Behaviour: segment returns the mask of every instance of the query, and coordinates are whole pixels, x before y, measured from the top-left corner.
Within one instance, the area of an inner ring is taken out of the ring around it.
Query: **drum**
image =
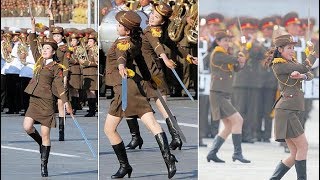
[[[101,47],[104,53],[107,54],[108,49],[110,48],[112,44],[117,38],[118,37],[117,32],[117,20],[115,19],[115,15],[120,11],[117,9],[113,9],[107,13],[103,18],[99,27],[99,38]],[[144,29],[147,27],[148,23],[148,16],[142,11],[136,11],[136,13],[140,16],[142,20],[140,26],[143,30]]]

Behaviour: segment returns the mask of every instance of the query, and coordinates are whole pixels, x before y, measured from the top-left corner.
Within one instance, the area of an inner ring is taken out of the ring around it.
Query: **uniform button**
[[[232,75],[228,76],[231,78],[232,78]]]
[[[220,81],[221,80],[224,78],[220,77]]]
[[[291,97],[293,97],[292,93],[290,96]]]

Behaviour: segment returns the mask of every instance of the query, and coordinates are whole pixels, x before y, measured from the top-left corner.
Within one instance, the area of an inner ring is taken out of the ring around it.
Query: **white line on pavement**
[[[21,151],[34,152],[39,153],[39,150],[26,149],[22,148],[13,147],[1,145],[1,148],[8,149],[17,150]],[[50,152],[50,155],[54,155],[58,156],[69,157],[80,158],[80,156],[72,155],[67,154],[59,153]]]

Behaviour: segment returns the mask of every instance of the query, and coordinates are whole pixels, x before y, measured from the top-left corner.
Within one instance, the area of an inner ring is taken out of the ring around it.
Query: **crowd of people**
[[[1,1],[1,17],[29,17],[31,13],[33,17],[49,17],[47,10],[50,7],[53,14],[55,23],[69,23],[86,24],[88,20],[88,14],[87,16],[88,8],[88,2],[79,0],[52,0],[50,5],[50,0],[39,0],[27,1],[8,0]],[[94,13],[93,8],[94,3],[93,0],[90,6],[92,15]]]

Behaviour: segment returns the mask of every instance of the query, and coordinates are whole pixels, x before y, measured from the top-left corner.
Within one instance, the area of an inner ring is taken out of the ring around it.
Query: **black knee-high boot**
[[[218,156],[216,155],[219,150],[224,142],[226,141],[221,137],[217,135],[216,136],[214,139],[212,149],[207,156],[207,160],[209,163],[211,159],[212,161],[216,162],[223,163],[226,161],[219,159],[221,158],[216,157]]]
[[[39,152],[41,153],[42,138],[37,130],[35,128],[35,131],[33,133],[27,134],[31,137],[38,143],[39,147]]]
[[[133,170],[129,163],[126,152],[125,147],[123,141],[121,143],[116,145],[112,145],[113,148],[115,153],[116,153],[118,160],[120,164],[120,167],[116,173],[110,177],[113,179],[119,178],[123,178],[127,173],[129,178],[131,177],[132,170]]]
[[[277,166],[271,178],[269,179],[272,180],[279,180],[289,171],[290,167],[288,167],[281,161]]]
[[[64,141],[64,117],[59,117],[59,141]]]
[[[73,114],[75,115],[77,110],[79,107],[78,108],[79,101],[79,97],[72,97],[71,104],[72,102]]]
[[[182,144],[183,144],[179,135],[177,131],[174,127],[172,123],[169,118],[166,118],[166,123],[168,127],[168,129],[171,135],[172,139],[171,143],[170,144],[170,149],[175,150],[177,147],[180,151],[181,150]],[[175,116],[174,118],[176,118]]]
[[[84,116],[87,117],[94,117],[96,112],[95,113],[96,109],[96,98],[88,98],[89,113]]]
[[[297,180],[307,180],[306,167],[306,160],[295,160],[295,165],[297,176]]]
[[[48,171],[47,167],[49,155],[50,154],[50,150],[51,146],[43,146],[42,144],[41,149],[42,149],[41,156],[41,176],[44,177],[48,177]]]
[[[164,160],[166,164],[168,172],[168,178],[170,179],[175,175],[176,171],[175,161],[176,162],[178,162],[174,155],[170,153],[170,150],[166,134],[164,133],[166,132],[162,132],[160,133],[155,135],[155,137],[156,139],[162,154]]]
[[[128,149],[135,149],[138,145],[140,150],[143,144],[143,140],[140,135],[139,126],[137,119],[138,118],[127,118],[126,120],[132,136],[132,140],[131,141],[126,147]]]
[[[234,147],[234,153],[232,157],[233,161],[238,160],[243,163],[250,163],[251,161],[244,158],[242,154],[242,149],[241,145],[242,139],[241,141],[242,137],[242,134],[232,134],[232,138]]]

